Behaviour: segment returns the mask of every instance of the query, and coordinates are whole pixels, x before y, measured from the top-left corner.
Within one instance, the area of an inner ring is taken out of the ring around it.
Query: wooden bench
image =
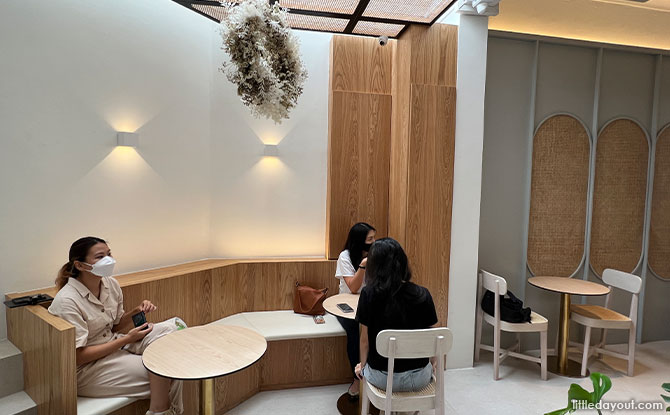
[[[336,261],[299,258],[295,259],[231,260],[206,260],[117,276],[123,291],[126,310],[136,306],[142,299],[151,299],[159,308],[147,317],[154,322],[180,315],[190,326],[206,324],[239,314],[248,321],[246,313],[292,309],[294,282],[318,288],[328,287],[331,294],[337,293],[338,281],[334,276]],[[105,412],[92,412],[97,404],[86,398],[77,399],[74,329],[70,324],[57,317],[50,315],[44,306],[28,306],[7,310],[8,339],[24,353],[24,375],[25,390],[37,404],[38,413],[51,415],[76,414],[80,405],[81,412],[91,415]],[[266,354],[257,364],[234,374],[216,380],[217,413],[222,414],[262,390],[277,389],[347,383],[351,378],[346,352],[346,337],[340,332],[333,336],[315,337],[294,325],[286,338],[275,338],[269,342]],[[98,409],[105,407],[115,415],[143,415],[148,407],[148,400],[122,402],[122,400],[99,400]],[[197,413],[199,386],[197,382],[185,382],[184,389],[185,414]],[[7,299],[44,291],[55,296],[56,289],[8,294]],[[316,326],[309,316],[309,324]]]

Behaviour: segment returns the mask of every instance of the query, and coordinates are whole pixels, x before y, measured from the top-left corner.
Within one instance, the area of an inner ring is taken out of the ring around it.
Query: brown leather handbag
[[[326,313],[323,307],[323,303],[326,297],[329,288],[319,289],[315,289],[308,286],[304,286],[297,282],[296,282],[294,294],[294,298],[293,311],[296,313],[310,315],[322,315]]]

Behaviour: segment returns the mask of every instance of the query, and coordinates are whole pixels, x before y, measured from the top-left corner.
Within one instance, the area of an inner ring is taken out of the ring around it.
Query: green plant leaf
[[[570,387],[568,393],[568,408],[573,406],[572,402],[575,400],[580,401],[584,401],[594,403],[592,394],[577,384],[573,383]]]
[[[562,408],[564,409],[560,409],[544,414],[545,415],[565,415],[574,412],[574,409],[570,408]]]
[[[593,372],[590,376],[594,387],[594,391],[592,394],[592,403],[598,403],[607,392],[611,389],[612,385],[611,379],[607,376],[603,374],[597,372]]]
[[[661,396],[664,400],[666,403],[670,403],[670,396],[668,396],[661,394]]]
[[[664,383],[663,385],[662,383],[662,387],[666,392],[670,392],[670,383]]]

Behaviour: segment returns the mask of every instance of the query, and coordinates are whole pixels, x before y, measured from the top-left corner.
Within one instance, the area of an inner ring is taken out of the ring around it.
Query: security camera
[[[377,39],[380,46],[385,46],[388,42],[388,36],[381,36]]]

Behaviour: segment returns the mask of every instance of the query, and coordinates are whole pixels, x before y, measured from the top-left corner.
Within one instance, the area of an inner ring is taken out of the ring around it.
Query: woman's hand
[[[366,267],[367,262],[367,258],[368,257],[364,258],[361,262],[359,266],[359,268],[362,267]]]
[[[157,308],[155,305],[148,300],[143,300],[142,302],[137,308],[138,311],[141,311],[147,314],[151,312],[156,310]]]
[[[363,379],[362,368],[361,363],[359,362],[354,369],[356,377],[359,379]]]
[[[143,326],[136,327],[129,331],[127,335],[123,337],[127,342],[127,344],[133,343],[137,342],[141,340],[149,333],[153,330],[153,324],[149,323],[145,323]]]

